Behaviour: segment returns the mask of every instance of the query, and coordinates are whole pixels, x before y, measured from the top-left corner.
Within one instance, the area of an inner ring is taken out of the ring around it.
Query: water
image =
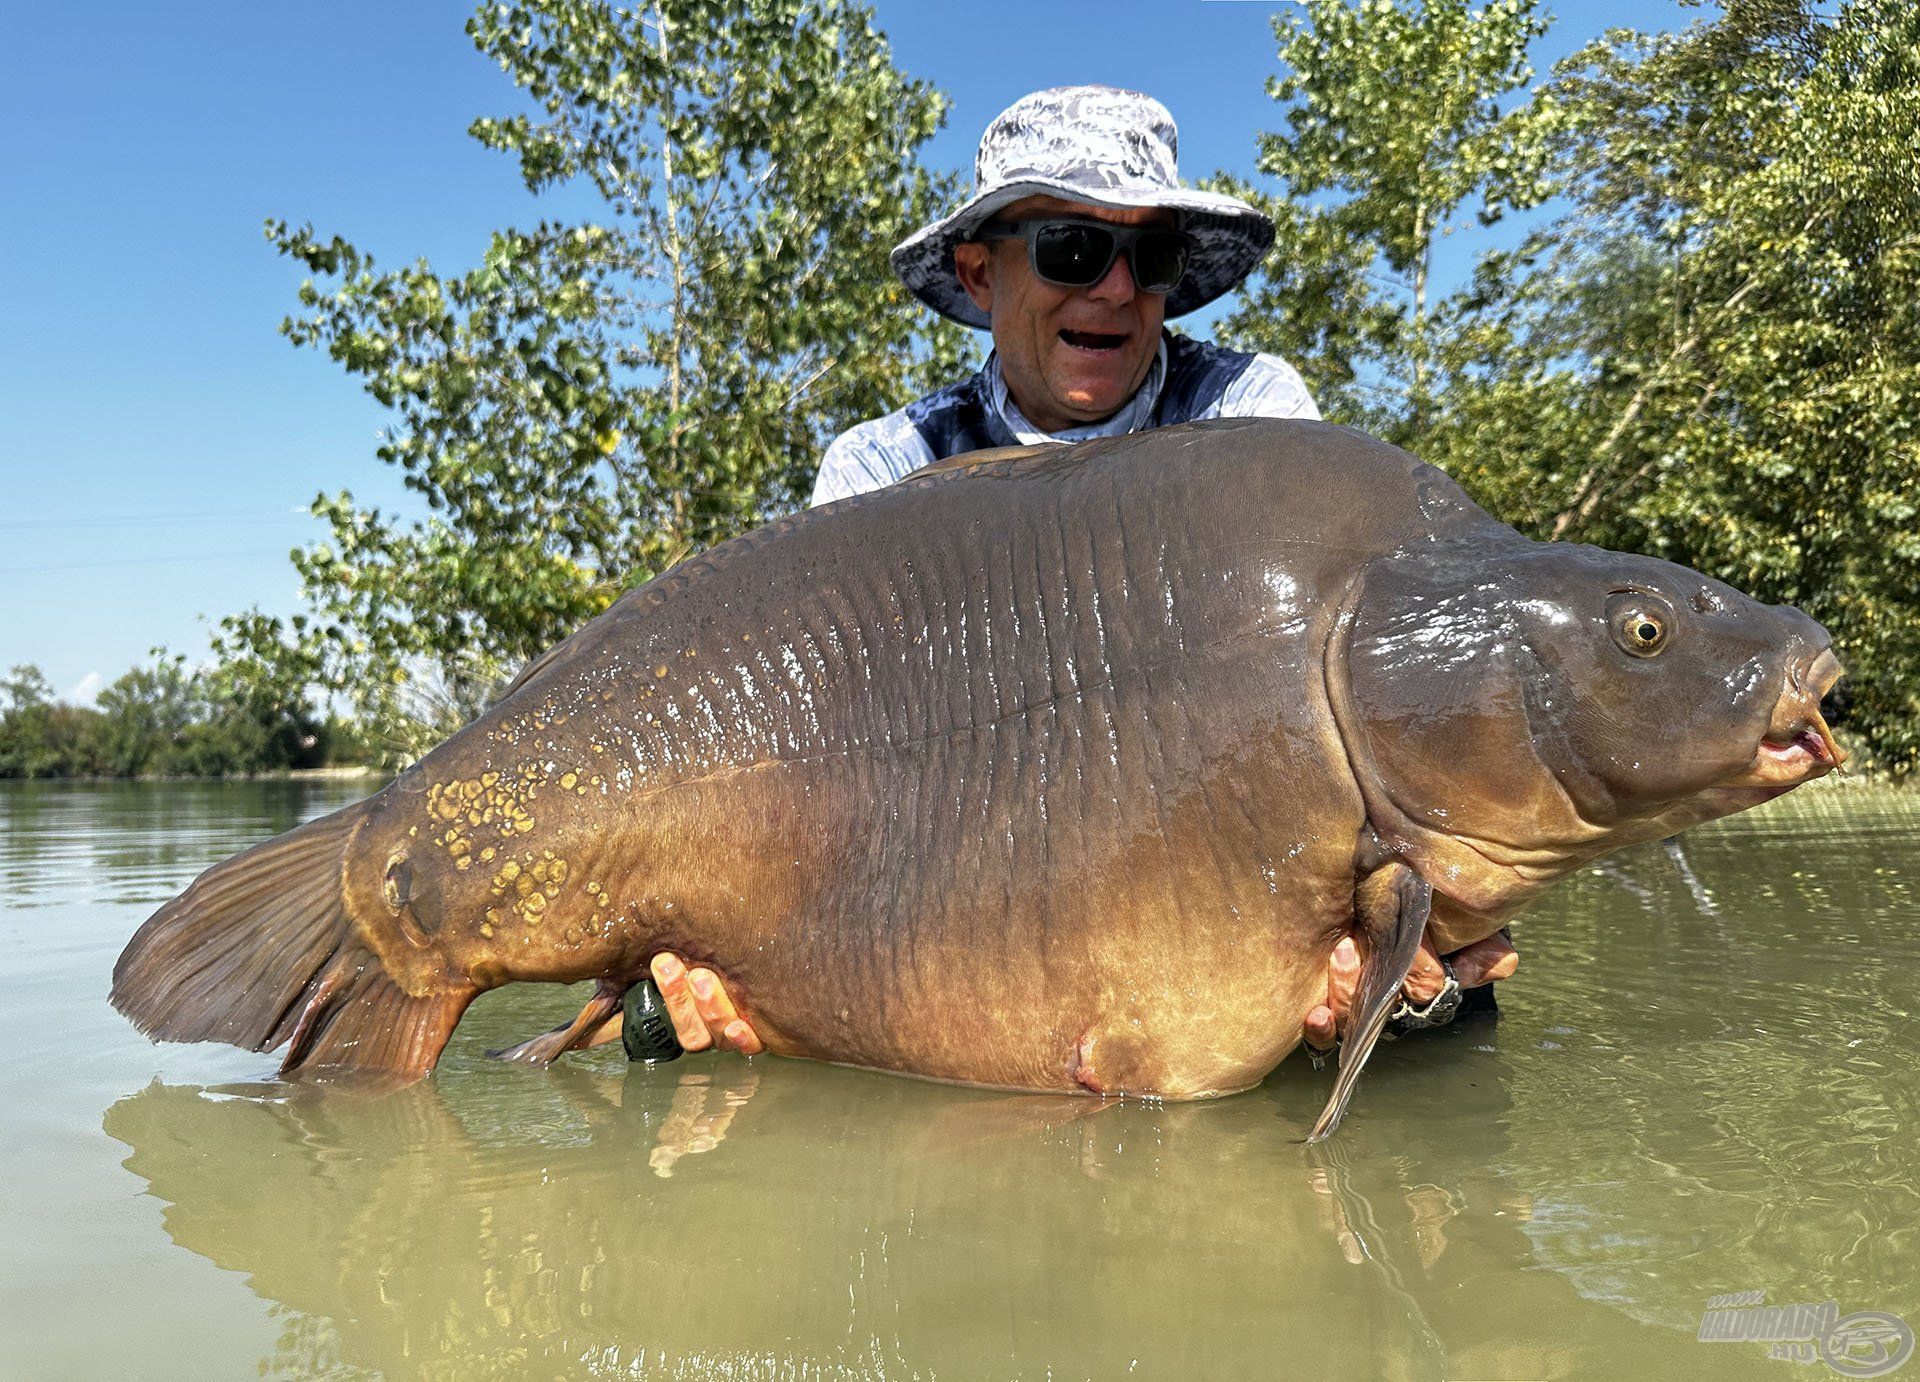
[[[1575,878],[1517,926],[1523,970],[1504,990],[1504,1016],[1382,1048],[1339,1135],[1324,1148],[1300,1144],[1331,1079],[1292,1059],[1254,1093],[1208,1104],[1160,1106],[974,1092],[769,1058],[692,1057],[658,1071],[628,1067],[616,1045],[543,1073],[498,1065],[483,1054],[570,1017],[585,991],[522,985],[476,1003],[433,1079],[387,1099],[293,1090],[272,1082],[273,1059],[217,1046],[151,1046],[105,1003],[112,961],[139,921],[211,861],[359,795],[358,784],[0,785],[0,1027],[1,1202],[0,1349],[9,1376],[82,1377],[1196,1378],[1293,1375],[1446,1378],[1837,1376],[1822,1363],[1770,1362],[1765,1344],[1697,1341],[1709,1296],[1735,1291],[1920,1320],[1920,1046],[1913,1012],[1920,965],[1920,796],[1821,786]]]

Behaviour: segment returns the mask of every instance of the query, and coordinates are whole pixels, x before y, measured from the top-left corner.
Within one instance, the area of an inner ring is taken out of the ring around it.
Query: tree
[[[1526,516],[1541,534],[1647,551],[1708,571],[1767,600],[1796,603],[1827,624],[1851,673],[1851,724],[1896,772],[1920,765],[1920,457],[1920,312],[1913,289],[1920,253],[1920,13],[1907,5],[1857,0],[1831,16],[1787,0],[1738,0],[1717,19],[1675,35],[1612,34],[1567,60],[1552,86],[1554,153],[1575,199],[1507,306],[1509,356],[1530,362],[1504,405],[1512,416],[1552,419],[1546,443],[1477,462],[1495,492],[1530,491]],[[1459,428],[1430,451],[1441,465],[1481,447]],[[1462,401],[1460,417],[1486,413],[1484,401]]]
[[[325,680],[326,669],[318,641],[309,637],[311,625],[305,616],[297,615],[288,623],[254,612],[224,621],[216,661],[195,676],[195,689],[208,708],[206,718],[222,748],[212,759],[230,758],[246,766],[228,771],[267,771],[319,767],[329,762],[338,740],[338,724],[314,704],[312,688]],[[199,765],[174,770],[202,775],[208,773],[205,753]]]
[[[95,745],[94,712],[56,701],[50,684],[37,666],[21,663],[0,679],[0,694],[6,698],[5,710],[0,710],[0,778],[43,778],[94,774],[100,771]]]
[[[167,770],[163,765],[200,714],[193,678],[179,658],[157,657],[152,667],[134,667],[101,691],[96,704],[103,720],[98,737],[103,772],[109,776],[134,777]]]
[[[4,713],[28,712],[50,705],[53,700],[53,688],[36,664],[18,664],[4,677],[0,677],[0,694],[4,694],[7,702]]]
[[[290,672],[298,679],[300,664],[284,647],[271,649],[272,675],[243,660],[201,670],[188,669],[183,658],[157,650],[152,665],[132,668],[101,691],[96,709],[54,701],[51,688],[36,666],[17,666],[0,684],[6,703],[0,711],[0,777],[151,776],[212,777],[319,766],[327,760],[338,726],[321,720],[308,702],[304,688],[284,679]],[[278,629],[277,620],[244,625],[263,644]]]
[[[1260,166],[1284,182],[1270,201],[1284,230],[1263,279],[1228,327],[1250,344],[1295,353],[1334,417],[1379,431],[1448,470],[1494,512],[1537,537],[1583,540],[1672,558],[1772,601],[1796,603],[1827,624],[1852,677],[1852,730],[1896,773],[1920,766],[1920,532],[1920,303],[1912,290],[1920,254],[1920,12],[1890,0],[1853,0],[1831,15],[1798,0],[1740,0],[1678,34],[1608,33],[1503,112],[1498,102],[1525,80],[1524,43],[1538,29],[1530,8],[1310,0],[1307,22],[1277,26],[1292,74],[1271,87],[1287,105],[1288,131],[1264,137]],[[1483,223],[1556,192],[1518,248],[1483,248],[1471,279],[1435,299],[1429,257],[1438,227],[1467,208]]]
[[[802,501],[826,439],[853,420],[893,408],[934,376],[953,373],[966,346],[958,328],[926,331],[887,269],[885,253],[952,190],[913,168],[911,156],[941,122],[942,98],[896,71],[867,10],[850,0],[662,0],[635,14],[599,0],[527,0],[484,6],[467,25],[473,40],[531,100],[536,111],[474,121],[474,137],[515,157],[530,192],[584,185],[602,199],[602,220],[496,232],[476,269],[444,277],[422,262],[387,272],[346,241],[270,222],[269,239],[330,286],[307,282],[287,336],[325,349],[395,414],[379,453],[427,503],[432,515],[419,523],[357,506],[347,493],[316,501],[333,539],[293,555],[318,619],[293,641],[324,668],[323,682],[417,750],[481,708],[503,675],[570,632],[628,586]]]
[[[1439,340],[1445,315],[1436,299],[1433,266],[1437,244],[1467,212],[1484,225],[1547,196],[1537,124],[1524,112],[1503,112],[1500,100],[1529,81],[1528,46],[1546,27],[1532,0],[1494,0],[1475,10],[1466,0],[1312,0],[1273,21],[1283,71],[1267,87],[1282,109],[1286,130],[1260,135],[1257,169],[1279,183],[1271,190],[1223,177],[1216,185],[1261,205],[1277,222],[1275,247],[1222,332],[1238,343],[1295,358],[1326,413],[1406,444],[1430,423],[1443,372]]]

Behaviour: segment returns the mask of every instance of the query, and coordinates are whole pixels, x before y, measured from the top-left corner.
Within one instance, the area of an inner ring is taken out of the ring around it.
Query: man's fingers
[[[1315,1007],[1308,1016],[1305,1038],[1318,1047],[1332,1044],[1331,1037],[1323,1035],[1324,1029],[1315,1025],[1321,1014],[1330,1012],[1335,1031],[1344,1031],[1361,967],[1360,950],[1354,937],[1345,937],[1337,944],[1328,961],[1328,990],[1324,1007]],[[1462,989],[1510,977],[1518,968],[1518,957],[1510,940],[1498,932],[1447,957]],[[1443,989],[1445,974],[1431,936],[1424,937],[1402,989],[1409,1000],[1419,1007],[1431,1002]]]
[[[699,1013],[707,1030],[716,1035],[720,1044],[736,1048],[747,1054],[755,1054],[762,1050],[762,1045],[749,1024],[741,1017],[719,977],[710,969],[694,968],[689,973],[689,981]]]
[[[1415,956],[1403,988],[1407,997],[1417,1005],[1424,1005],[1437,996],[1444,986],[1445,974],[1430,936],[1423,936],[1420,947]]]
[[[661,952],[652,959],[650,969],[663,997],[679,1043],[685,1051],[705,1050],[712,1045],[712,1036],[700,1014],[690,987],[688,971],[678,957],[668,952]]]
[[[1356,989],[1361,967],[1359,948],[1353,937],[1343,937],[1328,958],[1328,994],[1327,1005],[1333,1016],[1336,1030],[1342,1029]]]
[[[1519,963],[1517,952],[1508,942],[1505,951],[1482,973],[1481,982],[1504,980],[1512,976],[1517,970]]]
[[[1498,932],[1456,953],[1450,958],[1462,987],[1471,987],[1510,977],[1518,967],[1518,955],[1510,940]]]
[[[701,1051],[717,1045],[734,1048],[752,1056],[765,1048],[748,1022],[739,1014],[718,975],[704,967],[689,970],[677,956],[667,951],[655,956],[650,966],[682,1048],[688,1051]]]
[[[688,970],[688,982],[701,1018],[711,1032],[722,1032],[729,1021],[739,1016],[729,996],[713,971],[702,966]]]

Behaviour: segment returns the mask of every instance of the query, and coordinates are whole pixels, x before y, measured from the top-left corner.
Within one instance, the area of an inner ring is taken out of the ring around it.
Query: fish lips
[[[1842,769],[1847,755],[1837,742],[1821,710],[1821,703],[1844,675],[1844,669],[1829,646],[1791,670],[1767,727],[1747,768],[1722,785],[1733,788],[1777,789],[1773,795]]]

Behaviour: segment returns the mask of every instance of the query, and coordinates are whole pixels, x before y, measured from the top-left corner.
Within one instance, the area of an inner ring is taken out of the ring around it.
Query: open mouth
[[[1129,338],[1123,332],[1119,334],[1068,330],[1063,329],[1058,334],[1060,340],[1075,349],[1098,352],[1110,352],[1120,350]]]
[[[1841,665],[1828,649],[1788,689],[1775,713],[1773,722],[1760,743],[1752,764],[1737,785],[1785,788],[1808,781],[1841,767],[1847,757],[1834,738],[1818,704],[1841,678]]]
[[[1799,768],[1821,767],[1826,768],[1838,767],[1844,760],[1845,754],[1834,741],[1826,723],[1815,714],[1816,724],[1801,728],[1783,743],[1770,736],[1762,741],[1760,748],[1761,754],[1784,766]]]

